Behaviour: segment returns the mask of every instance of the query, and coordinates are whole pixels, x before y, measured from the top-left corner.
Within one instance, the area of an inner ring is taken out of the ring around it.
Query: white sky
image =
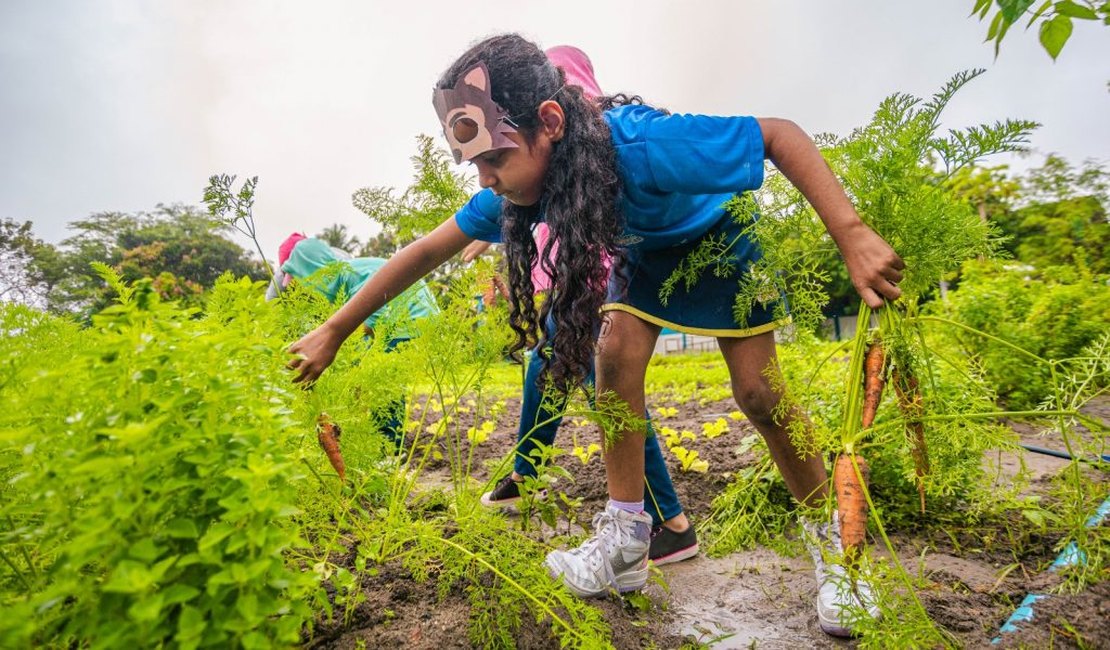
[[[1061,153],[1074,164],[1088,158],[1110,161],[1110,27],[1080,23],[1056,64],[1041,50],[1034,33],[1016,29],[1007,37],[997,63],[984,39],[986,26],[969,16],[972,0],[934,2],[751,0],[669,2],[658,0],[532,2],[480,0],[468,2],[293,1],[135,0],[4,0],[0,5],[0,217],[34,221],[37,236],[54,242],[67,236],[64,224],[102,210],[147,211],[159,203],[198,203],[209,175],[220,172],[260,177],[255,215],[268,254],[292,229],[314,232],[339,221],[364,238],[376,228],[350,204],[351,192],[366,185],[407,186],[418,133],[438,134],[429,90],[441,71],[472,42],[497,31],[519,31],[545,47],[573,43],[591,55],[602,89],[632,91],[672,111],[788,117],[812,132],[845,133],[866,121],[882,97],[898,90],[928,97],[957,70],[984,66],[990,71],[965,89],[948,109],[946,125],[959,126],[1011,117],[1043,122],[1032,141],[1036,151]]]

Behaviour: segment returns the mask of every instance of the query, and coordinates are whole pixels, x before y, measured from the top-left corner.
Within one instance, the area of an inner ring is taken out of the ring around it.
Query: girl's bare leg
[[[790,423],[799,420],[806,422],[806,431],[810,429],[803,413],[792,411],[788,412],[777,422],[773,412],[784,396],[765,375],[770,367],[775,374],[779,372],[773,332],[745,338],[719,338],[718,342],[730,373],[733,394],[739,407],[765,439],[772,457],[792,494],[798,501],[810,506],[819,506],[828,491],[827,474],[823,461],[819,455],[802,456],[792,443],[787,429]]]
[[[608,392],[627,403],[632,414],[645,413],[645,375],[660,328],[625,312],[611,311],[604,315],[597,345],[596,362],[597,395],[600,402]],[[618,501],[635,502],[644,498],[644,449],[645,431],[623,431],[618,441],[604,453],[609,494],[610,498]]]
[[[742,339],[718,339],[729,369],[736,401],[767,442],[771,454],[793,496],[800,502],[810,506],[820,506],[828,492],[827,474],[820,455],[802,456],[790,440],[787,428],[791,422],[804,422],[806,432],[812,431],[804,415],[796,410],[788,412],[777,422],[772,412],[784,397],[765,374],[770,367],[772,373],[779,373],[773,333]],[[807,533],[803,536],[814,560],[818,589],[816,602],[819,624],[824,631],[835,636],[851,636],[855,613],[850,608],[863,609],[868,616],[876,617],[879,613],[867,582],[863,579],[854,580],[852,588],[846,590],[843,569],[831,560],[842,550],[835,518],[828,522],[802,520]]]

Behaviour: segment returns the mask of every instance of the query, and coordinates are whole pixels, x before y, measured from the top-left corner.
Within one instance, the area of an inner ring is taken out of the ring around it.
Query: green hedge
[[[955,320],[1021,347],[1047,360],[1059,361],[1083,355],[1084,350],[1110,331],[1110,275],[1095,275],[1083,267],[1052,267],[1040,271],[1015,263],[989,262],[973,262],[965,265],[958,289],[950,293],[947,303],[934,303],[933,310],[946,312]],[[1002,344],[980,336],[962,334],[958,337],[966,350],[980,358],[987,376],[1000,396],[1010,405],[1016,407],[1033,407],[1052,393],[1049,368]],[[1105,384],[1110,378],[1103,376],[1098,380]]]

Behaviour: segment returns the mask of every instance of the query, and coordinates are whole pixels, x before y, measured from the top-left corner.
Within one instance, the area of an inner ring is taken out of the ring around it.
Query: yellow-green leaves
[[[587,447],[583,447],[580,445],[576,445],[572,452],[585,466],[593,458],[596,453],[600,452],[601,448],[599,444],[595,443],[590,443]]]
[[[697,435],[689,430],[678,431],[668,427],[661,427],[659,433],[670,452],[679,460],[681,470],[705,473],[709,468],[708,461],[699,457],[699,451],[688,449],[683,445],[685,441],[693,442],[697,440]],[[725,429],[729,427],[726,422]]]
[[[495,429],[495,423],[487,420],[478,427],[469,427],[467,431],[467,437],[471,444],[478,445],[486,441]]]
[[[1066,15],[1058,14],[1051,19],[1042,23],[1039,32],[1039,39],[1046,52],[1055,60],[1059,55],[1073,31],[1072,19]]]
[[[718,418],[713,422],[707,422],[702,424],[702,431],[704,436],[708,439],[712,439],[729,432],[729,423],[723,418]]]
[[[689,450],[680,446],[675,446],[670,448],[671,452],[680,460],[682,471],[690,471],[702,473],[707,472],[709,468],[708,461],[699,458],[699,452],[695,450]]]

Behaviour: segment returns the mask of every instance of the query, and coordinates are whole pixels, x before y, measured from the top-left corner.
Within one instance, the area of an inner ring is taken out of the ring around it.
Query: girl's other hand
[[[287,363],[288,368],[297,372],[293,381],[297,383],[313,383],[333,361],[342,342],[325,324],[310,332],[289,347],[288,351],[296,356]]]
[[[490,242],[479,240],[474,240],[463,249],[462,256],[462,262],[469,263],[476,259],[482,254],[491,246]]]
[[[889,244],[876,233],[860,221],[858,226],[840,238],[840,246],[852,283],[866,304],[873,309],[882,308],[884,300],[896,300],[901,294],[901,290],[896,284],[902,280],[905,264]]]

